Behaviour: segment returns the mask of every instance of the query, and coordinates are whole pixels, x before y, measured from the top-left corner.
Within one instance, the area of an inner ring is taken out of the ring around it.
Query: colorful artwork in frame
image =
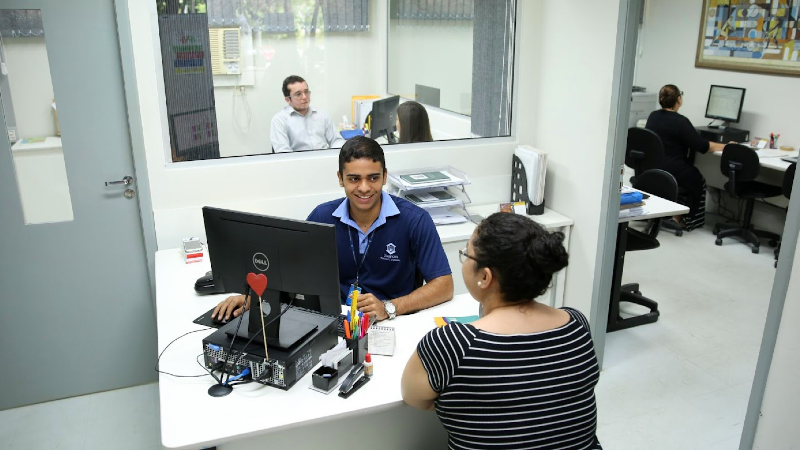
[[[797,20],[800,15],[800,0],[702,0],[703,6],[695,67],[800,76],[800,25]]]

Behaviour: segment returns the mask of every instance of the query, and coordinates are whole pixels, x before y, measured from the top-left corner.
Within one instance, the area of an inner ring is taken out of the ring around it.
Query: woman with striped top
[[[601,449],[596,437],[597,415],[594,388],[599,378],[599,370],[586,318],[579,311],[567,308],[555,309],[532,300],[545,292],[554,273],[566,267],[568,256],[562,244],[564,237],[562,233],[549,233],[529,218],[509,213],[495,213],[479,224],[464,250],[460,251],[463,279],[470,293],[480,303],[484,316],[471,324],[453,323],[429,332],[421,341],[407,364],[402,379],[402,397],[411,406],[422,409],[435,409],[449,436],[449,449]]]

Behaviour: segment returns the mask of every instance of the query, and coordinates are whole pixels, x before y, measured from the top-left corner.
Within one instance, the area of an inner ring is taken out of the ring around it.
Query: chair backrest
[[[795,176],[797,163],[792,163],[787,169],[784,175],[783,185],[782,187],[784,197],[790,198],[794,180]]]
[[[651,169],[636,177],[633,187],[639,190],[665,199],[673,202],[677,201],[678,191],[678,185],[673,175],[663,170],[657,169]]]
[[[661,164],[664,157],[664,148],[660,138],[656,133],[647,129],[633,127],[628,130],[626,151],[625,158],[625,165],[634,169],[636,177],[648,170],[658,168]]]
[[[760,169],[760,164],[758,154],[751,148],[737,144],[729,144],[724,147],[721,159],[720,169],[723,175],[731,179],[732,185],[737,182],[752,181],[759,175]]]

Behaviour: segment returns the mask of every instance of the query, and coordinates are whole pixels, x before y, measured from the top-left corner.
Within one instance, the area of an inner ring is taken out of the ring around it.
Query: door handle
[[[133,183],[133,177],[129,176],[124,176],[121,180],[115,181],[109,181],[105,182],[105,186],[120,185],[129,185]]]

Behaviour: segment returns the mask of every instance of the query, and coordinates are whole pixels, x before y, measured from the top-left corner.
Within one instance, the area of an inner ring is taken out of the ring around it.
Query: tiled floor
[[[605,448],[617,450],[636,449],[737,450],[752,381],[774,274],[771,250],[765,244],[760,255],[753,255],[748,247],[731,240],[717,248],[708,227],[677,237],[665,231],[660,235],[661,247],[655,250],[630,253],[626,258],[624,281],[639,281],[643,294],[660,302],[661,318],[657,323],[608,334],[604,366],[597,392],[599,408],[599,436]],[[160,448],[159,441],[157,384],[142,386],[14,409],[0,412],[0,449],[78,449],[151,450]]]
[[[760,255],[752,254],[749,247],[727,238],[722,247],[716,245],[709,225],[678,238],[666,230],[659,235],[660,249],[627,253],[623,282],[639,282],[644,295],[659,302],[660,318],[657,323],[607,334],[604,366],[597,392],[599,412],[599,436],[605,447],[617,450],[634,449],[728,449],[737,450],[748,402],[774,276],[772,249],[763,243]]]

